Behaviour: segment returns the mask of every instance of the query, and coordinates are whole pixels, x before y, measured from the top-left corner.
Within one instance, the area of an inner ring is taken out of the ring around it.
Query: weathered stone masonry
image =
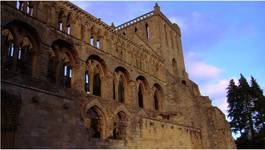
[[[160,8],[156,3],[154,10],[117,27],[113,24],[110,26],[69,2],[17,2],[13,1],[7,2],[1,1],[1,137],[1,148],[8,148],[235,148],[229,127],[222,112],[217,108],[212,106],[209,97],[201,96],[197,85],[188,78],[184,63],[180,29],[177,24],[172,24],[160,10]]]

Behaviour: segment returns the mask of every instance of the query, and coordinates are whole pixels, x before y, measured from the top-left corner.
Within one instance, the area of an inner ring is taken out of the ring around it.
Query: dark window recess
[[[100,138],[101,134],[100,131],[101,133],[100,128],[100,123],[99,116],[95,109],[96,108],[92,108],[88,110],[87,113],[88,118],[89,116],[90,122],[90,128],[87,129],[89,137],[92,138]]]
[[[119,83],[118,88],[119,102],[124,103],[124,82],[121,77]]]
[[[139,85],[138,94],[138,101],[139,107],[143,108],[144,107],[143,104],[143,98],[142,87],[143,86]]]
[[[100,96],[101,96],[101,81],[100,76],[97,72],[97,74],[95,74],[93,80],[94,78],[93,83],[93,95]]]

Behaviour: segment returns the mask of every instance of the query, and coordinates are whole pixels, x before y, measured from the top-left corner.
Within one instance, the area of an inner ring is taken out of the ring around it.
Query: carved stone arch
[[[19,43],[18,37],[19,38],[27,37],[32,42],[33,46],[37,49],[39,49],[40,45],[39,45],[41,40],[40,35],[36,29],[37,27],[33,26],[35,25],[30,25],[27,23],[23,21],[19,20],[14,20],[4,25],[3,29],[9,29],[15,38],[16,40],[17,38],[16,44],[20,44]],[[21,32],[19,33],[18,34],[18,29]]]
[[[99,123],[101,132],[100,133],[100,137],[101,139],[105,139],[107,136],[107,127],[108,123],[107,122],[107,117],[108,119],[107,113],[103,106],[99,103],[98,99],[95,99],[90,102],[86,102],[81,105],[81,118],[83,119],[85,127],[88,128],[90,127],[90,121],[88,117],[86,115],[88,114],[86,114],[88,110],[93,109],[95,110],[99,117]]]
[[[122,72],[123,73],[125,78],[126,78],[127,81],[130,81],[131,79],[130,74],[127,70],[127,68],[126,70],[123,66],[119,66],[115,68],[114,72],[119,73],[117,72]]]
[[[73,82],[72,83],[72,78],[75,74],[74,72],[77,70],[79,61],[78,60],[78,56],[77,52],[74,47],[70,42],[60,39],[56,39],[51,45],[53,51],[55,56],[53,57],[49,57],[48,68],[48,78],[52,81],[50,82],[54,82],[58,85],[61,85],[65,87],[70,88]],[[49,53],[53,54],[52,52]]]
[[[152,102],[154,110],[161,111],[163,105],[164,97],[164,93],[162,87],[157,83],[156,82],[153,86],[153,90],[152,94],[153,100],[153,104]]]
[[[138,106],[142,108],[143,108],[147,107],[145,106],[145,102],[147,99],[148,94],[149,96],[149,85],[146,79],[144,78],[146,77],[144,77],[140,75],[141,76],[139,76],[136,78],[137,84],[138,101]]]
[[[19,20],[21,18],[14,20],[4,25],[3,26],[4,29],[9,29],[13,35],[14,39],[13,42],[14,46],[14,50],[13,61],[12,61],[14,64],[11,70],[13,70],[32,76],[36,76],[37,64],[37,58],[40,54],[38,50],[39,50],[40,44],[40,37],[38,32],[34,26]],[[25,46],[22,50],[21,48],[21,43],[29,46],[27,47],[31,49],[25,49]]]
[[[91,60],[95,60],[99,62],[101,64],[102,68],[102,70],[105,76],[107,73],[107,66],[105,62],[100,56],[93,54],[91,54],[87,59],[87,61]]]
[[[129,125],[130,116],[129,116],[130,114],[127,109],[123,106],[123,107],[121,106],[119,107],[117,107],[113,114],[113,122],[112,137],[115,139],[125,139],[127,135],[127,128]]]
[[[138,86],[139,84],[139,83],[143,83],[144,87],[144,90],[149,90],[149,84],[147,80],[144,76],[140,75],[136,78],[136,81],[138,81]]]
[[[103,86],[104,88],[106,83],[105,81],[107,73],[105,61],[97,55],[96,55],[93,54],[88,57],[87,61],[90,61],[91,63],[91,78],[93,78],[92,81],[93,89],[92,87],[93,93],[93,95],[101,96],[101,93],[104,93],[103,88]]]
[[[67,41],[62,39],[57,39],[52,42],[51,46],[57,56],[59,53],[63,54],[61,53],[66,53],[68,55],[71,62],[73,66],[75,66],[79,63],[78,59],[79,60],[78,52],[77,51],[73,45],[72,42]]]

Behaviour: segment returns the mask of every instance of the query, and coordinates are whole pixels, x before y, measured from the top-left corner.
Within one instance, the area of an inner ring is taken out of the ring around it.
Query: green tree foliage
[[[227,88],[228,115],[230,122],[230,126],[233,132],[237,134],[240,133],[240,137],[236,140],[237,148],[265,148],[265,97],[260,87],[256,81],[252,76],[251,79],[251,87],[248,83],[245,77],[241,73],[238,86],[235,84],[234,80],[230,80],[229,86]]]

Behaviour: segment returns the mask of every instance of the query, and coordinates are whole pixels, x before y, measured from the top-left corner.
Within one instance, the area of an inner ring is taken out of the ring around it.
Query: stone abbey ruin
[[[181,32],[178,25],[170,22],[168,18],[160,11],[160,7],[156,4],[153,10],[143,15],[116,27],[113,24],[110,26],[71,3],[66,1],[43,2],[33,1],[1,1],[1,137],[1,148],[235,148],[230,129],[223,113],[216,107],[212,106],[209,97],[201,95],[197,84],[190,80],[185,69],[181,39]]]

